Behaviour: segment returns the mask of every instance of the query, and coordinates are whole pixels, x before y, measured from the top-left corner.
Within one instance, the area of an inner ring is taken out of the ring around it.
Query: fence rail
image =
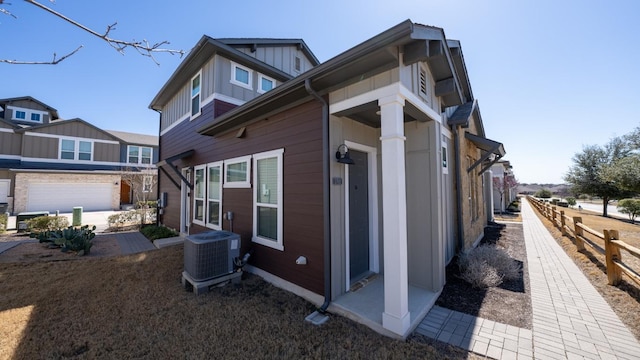
[[[622,279],[622,275],[625,274],[638,285],[640,285],[640,273],[622,261],[621,249],[626,251],[627,253],[640,259],[640,249],[626,243],[620,239],[618,230],[605,229],[602,233],[590,228],[583,223],[581,217],[570,217],[566,215],[564,210],[558,210],[556,206],[528,195],[528,200],[538,212],[560,229],[563,236],[569,236],[574,238],[576,247],[578,251],[582,251],[586,250],[585,245],[594,251],[605,256],[605,263],[609,285],[618,285]]]

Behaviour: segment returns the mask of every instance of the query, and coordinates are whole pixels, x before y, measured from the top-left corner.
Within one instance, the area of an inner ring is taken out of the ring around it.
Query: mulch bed
[[[515,260],[521,264],[521,276],[518,280],[505,281],[498,287],[483,289],[472,288],[470,284],[460,278],[460,273],[456,256],[446,268],[446,284],[436,304],[449,309],[510,325],[528,329],[532,329],[532,316],[529,279],[525,244],[522,224],[514,223],[507,224],[494,224],[486,228],[481,244],[494,244],[503,249]]]

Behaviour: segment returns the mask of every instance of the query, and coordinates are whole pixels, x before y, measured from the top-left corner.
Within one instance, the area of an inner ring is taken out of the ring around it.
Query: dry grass
[[[179,282],[184,260],[182,248],[178,246],[134,255],[64,261],[0,263],[0,359],[55,359],[67,357],[83,358],[144,359],[173,358],[195,359],[210,358],[338,358],[371,359],[466,358],[468,352],[418,338],[413,338],[405,342],[387,338],[344,318],[333,316],[329,322],[319,327],[306,323],[303,319],[315,309],[311,304],[292,294],[274,287],[255,276],[249,276],[239,286],[229,285],[214,289],[209,293],[197,296],[184,290]]]
[[[608,285],[604,256],[588,248],[582,252],[577,252],[573,238],[562,235],[559,229],[554,226],[552,222],[541,216],[538,212],[534,210],[545,226],[560,245],[587,277],[593,285],[605,299],[623,322],[639,340],[640,338],[640,287],[624,276],[621,284],[617,286]],[[637,248],[640,244],[640,224],[633,225],[626,221],[614,218],[606,218],[593,212],[564,209],[567,216],[581,216],[584,224],[596,231],[601,232],[605,229],[619,229],[621,239]],[[630,255],[623,250],[622,255],[623,262],[630,264],[636,271],[640,271],[640,265],[637,258]]]

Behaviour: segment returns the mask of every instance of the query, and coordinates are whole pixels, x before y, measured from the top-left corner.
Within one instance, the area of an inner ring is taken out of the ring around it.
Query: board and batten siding
[[[238,47],[237,50],[255,58],[293,76],[296,76],[312,68],[313,64],[308,59],[303,52],[297,49],[297,46],[258,46],[254,52],[249,48],[243,47],[245,48]],[[295,71],[295,59],[296,55],[300,60],[300,71]]]
[[[22,135],[11,132],[0,131],[0,154],[5,155],[12,155],[17,156],[21,155],[22,141]]]
[[[99,142],[95,142],[93,152],[93,161],[116,162],[121,162],[120,151],[121,145],[117,144],[103,143]]]
[[[22,156],[30,158],[55,159],[59,158],[59,139],[55,138],[45,137],[28,136],[24,136],[23,141],[23,145]]]
[[[27,109],[41,111],[46,113],[43,118],[41,124],[47,124],[50,122],[50,118],[49,109],[43,106],[36,102],[27,99],[18,100],[12,101],[6,105],[9,107],[14,107]],[[13,109],[7,108],[9,109],[5,109],[5,119],[10,120],[13,118]]]
[[[202,115],[192,121],[185,121],[160,137],[163,159],[192,149],[196,152],[191,156],[175,162],[177,170],[277,149],[283,149],[283,238],[284,252],[251,242],[253,226],[253,188],[223,188],[222,203],[224,213],[231,210],[234,214],[233,231],[242,237],[242,254],[252,248],[254,252],[250,261],[252,265],[319,294],[323,294],[323,249],[322,154],[322,108],[318,102],[311,101],[277,115],[247,125],[243,138],[236,138],[236,131],[214,136],[202,136],[195,131],[203,125],[203,119],[210,119],[216,114],[233,105],[216,100],[203,108]],[[161,220],[167,227],[180,228],[180,191],[161,171],[160,182],[160,192],[168,192],[168,203]],[[209,228],[191,224],[190,233],[209,231]],[[300,256],[306,256],[308,263],[304,266],[297,265],[295,261]],[[223,219],[223,228],[230,231],[230,223]],[[175,181],[179,181],[176,175],[169,171]]]

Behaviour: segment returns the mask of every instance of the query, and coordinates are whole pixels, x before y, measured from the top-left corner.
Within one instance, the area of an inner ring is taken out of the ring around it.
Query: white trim
[[[23,134],[26,136],[42,137],[46,138],[69,139],[84,141],[88,141],[93,142],[111,144],[120,145],[120,142],[116,141],[99,139],[91,138],[78,137],[72,136],[60,135],[44,133],[38,133],[27,131]]]
[[[12,119],[10,120],[18,121],[36,123],[42,124],[44,120],[44,116],[49,114],[49,112],[45,111],[38,110],[19,107],[11,106],[7,106],[7,110],[9,109],[13,110],[12,113]],[[20,111],[25,112],[25,119],[20,119],[15,117],[15,113],[16,111]],[[39,121],[33,120],[31,120],[31,114],[39,114],[40,116],[41,117]]]
[[[283,158],[284,148],[260,153],[253,155],[253,166],[254,164],[253,180],[255,185],[253,192],[253,232],[252,241],[259,244],[264,245],[284,252],[283,237],[283,178]],[[257,201],[257,192],[261,190],[258,181],[258,161],[264,159],[273,158],[277,158],[277,173],[278,177],[277,186],[277,205],[269,204],[259,204]],[[258,236],[258,206],[265,207],[275,207],[277,210],[277,237],[276,242],[275,240]]]
[[[451,164],[451,159],[450,154],[448,148],[448,143],[445,141],[441,141],[441,146],[440,163],[442,170],[442,174],[445,175],[449,174],[449,168]],[[444,166],[443,159],[443,153],[446,158],[446,166]]]
[[[0,154],[0,159],[20,160],[23,158],[19,155],[14,155]]]
[[[345,140],[344,143],[351,151],[351,149],[367,153],[368,165],[368,179],[369,221],[369,270],[376,273],[379,273],[379,262],[378,205],[377,170],[377,148]],[[350,288],[350,259],[349,246],[350,242],[349,235],[350,228],[349,227],[350,220],[349,215],[349,176],[348,165],[345,165],[345,197],[344,201],[345,207],[345,232],[344,236],[345,240],[346,288],[348,292]]]
[[[397,82],[341,101],[330,104],[330,114],[333,114],[356,107],[357,106],[372,102],[378,102],[378,100],[389,96],[400,96],[413,105],[419,110],[438,123],[442,123],[442,116],[429,106],[418,96],[408,89],[401,82]]]
[[[206,172],[207,176],[206,183],[206,204],[205,219],[206,227],[211,228],[215,230],[222,230],[222,215],[223,193],[223,188],[222,186],[223,182],[224,170],[223,161],[216,162],[208,163],[206,167],[207,171]],[[209,222],[209,218],[210,208],[209,203],[210,199],[209,196],[210,190],[209,186],[210,182],[210,169],[214,168],[219,167],[220,184],[219,182],[219,199],[216,199],[220,204],[218,212],[219,220],[219,224],[214,224]]]
[[[97,161],[77,160],[73,160],[50,158],[41,158],[25,157],[6,155],[0,155],[0,158],[20,160],[24,162],[32,162],[55,163],[82,164],[89,165],[121,166],[125,167],[131,164],[119,162]],[[151,169],[156,169],[155,164],[140,164],[136,167],[143,167]]]
[[[250,176],[251,172],[251,155],[245,156],[224,160],[224,169],[223,188],[250,188],[251,186]],[[228,182],[227,178],[228,170],[228,165],[243,163],[244,161],[247,165],[246,177],[245,181],[238,181]]]
[[[0,199],[0,202],[7,202],[8,199],[6,199],[12,196],[10,196],[11,186],[11,180],[9,179],[0,179],[0,184],[2,183],[6,183],[7,185],[7,190],[6,197],[8,197],[4,199]]]
[[[202,69],[197,74],[192,77],[189,83],[189,96],[190,102],[189,111],[189,115],[192,120],[196,118],[201,115],[201,111],[203,106],[202,101],[202,86],[203,82],[202,73]],[[197,78],[199,78],[198,92],[197,95],[193,95],[193,81]],[[198,98],[198,110],[195,114],[193,111],[193,99],[197,96]]]
[[[202,104],[203,104],[203,107],[211,102],[215,99],[219,100],[235,105],[239,106],[244,104],[247,102],[224,94],[215,92],[204,100]]]
[[[135,145],[127,145],[127,149],[125,163],[129,164],[140,165],[145,165],[152,164],[153,162],[153,147],[149,146]],[[130,152],[130,148],[133,147],[138,147],[139,151],[138,152],[138,162],[135,163],[129,162]],[[150,157],[150,162],[147,164],[142,163],[142,150],[143,148],[147,148],[151,150]]]
[[[1,128],[0,127],[0,132],[14,133],[14,130],[13,129]]]
[[[190,118],[190,112],[188,112],[185,114],[180,118],[176,121],[160,132],[160,136],[164,135],[178,125],[183,122]]]
[[[193,215],[192,222],[198,225],[205,226],[205,219],[206,213],[205,209],[206,203],[205,205],[206,197],[206,179],[207,181],[206,172],[206,165],[202,164],[204,165],[199,165],[194,167],[193,174],[193,188],[192,192],[193,196]],[[196,196],[197,186],[196,182],[197,176],[197,170],[203,170],[203,193],[201,198]],[[202,199],[202,220],[196,218],[196,203],[198,199]]]
[[[258,77],[257,92],[262,94],[267,92],[275,88],[277,84],[276,80],[261,73],[258,73]],[[262,89],[262,81],[263,79],[267,80],[271,82],[272,82],[272,88],[267,90]]]
[[[253,81],[253,72],[254,71],[249,68],[231,61],[231,76],[230,83],[251,90],[253,90],[252,84],[253,85],[252,79]],[[248,84],[240,81],[236,80],[236,69],[240,69],[248,72]]]

